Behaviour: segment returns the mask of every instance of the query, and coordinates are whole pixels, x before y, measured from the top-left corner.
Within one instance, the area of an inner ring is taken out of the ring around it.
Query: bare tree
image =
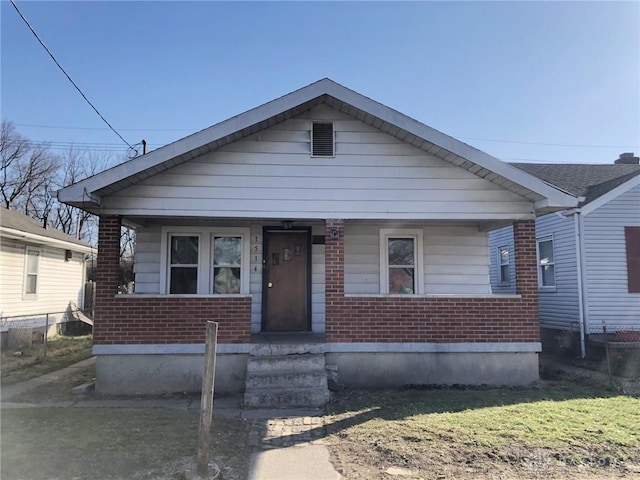
[[[45,145],[35,144],[17,132],[10,122],[2,121],[0,144],[0,199],[4,207],[19,211],[38,220],[45,226],[51,226],[94,245],[97,243],[97,220],[95,216],[81,209],[60,203],[57,199],[56,191],[93,175],[114,164],[113,158],[107,153],[82,151],[73,147],[59,157],[51,154]]]
[[[95,216],[81,209],[60,203],[53,197],[54,191],[77,182],[95,174],[104,169],[110,164],[111,158],[107,155],[80,151],[72,147],[61,157],[60,164],[50,196],[52,200],[52,222],[55,227],[66,233],[93,244],[96,239],[95,232],[97,225]]]
[[[0,194],[3,205],[7,208],[18,210],[43,222],[46,220],[46,208],[43,208],[43,202],[46,202],[47,188],[58,167],[58,159],[48,151],[44,145],[35,145],[26,138],[17,133],[10,122],[3,121],[1,125],[0,138]]]

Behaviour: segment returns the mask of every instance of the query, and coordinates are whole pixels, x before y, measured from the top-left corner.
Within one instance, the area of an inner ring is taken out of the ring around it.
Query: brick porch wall
[[[96,280],[94,332],[94,344],[156,344],[179,343],[204,343],[206,330],[205,326],[206,320],[219,322],[218,339],[219,343],[248,343],[250,339],[251,297],[225,297],[221,298],[205,297],[154,297],[117,294],[121,220],[118,216],[100,215]]]
[[[514,227],[517,292],[521,298],[479,298],[369,297],[344,296],[344,221],[335,219],[326,220],[325,267],[326,291],[326,338],[328,342],[424,342],[447,343],[478,342],[539,342],[537,265],[534,221],[516,222]],[[338,231],[337,238],[332,238],[332,231]]]

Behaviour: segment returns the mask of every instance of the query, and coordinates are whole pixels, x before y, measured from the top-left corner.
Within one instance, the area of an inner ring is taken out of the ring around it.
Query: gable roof
[[[92,250],[91,246],[86,243],[79,240],[74,237],[54,228],[45,228],[41,226],[39,222],[28,216],[15,211],[0,207],[0,236],[10,238],[26,240],[39,244],[45,244],[62,248],[88,253]]]
[[[526,198],[533,202],[538,212],[555,210],[577,206],[577,199],[527,173],[341,85],[329,79],[325,78],[293,92],[132,160],[123,163],[58,191],[58,200],[94,212],[98,210],[102,196],[107,196],[161,172],[296,116],[321,104],[325,104],[397,138]]]
[[[545,164],[523,163],[512,163],[512,165],[537,177],[577,197],[582,197],[579,206],[581,207],[597,199],[640,174],[640,165],[634,164]]]

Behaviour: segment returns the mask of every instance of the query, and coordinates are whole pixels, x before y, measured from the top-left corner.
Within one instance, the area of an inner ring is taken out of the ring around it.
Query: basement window
[[[312,125],[312,137],[311,141],[312,145],[312,156],[316,157],[333,157],[335,154],[335,147],[333,123],[324,123],[314,122]]]

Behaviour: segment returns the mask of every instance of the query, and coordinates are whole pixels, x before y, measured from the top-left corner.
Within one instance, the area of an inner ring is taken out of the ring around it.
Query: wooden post
[[[206,333],[205,361],[202,386],[200,419],[199,430],[199,439],[197,455],[197,472],[200,477],[205,478],[208,474],[208,470],[211,428],[213,408],[214,384],[216,356],[217,340],[218,323],[214,322],[207,322]]]

